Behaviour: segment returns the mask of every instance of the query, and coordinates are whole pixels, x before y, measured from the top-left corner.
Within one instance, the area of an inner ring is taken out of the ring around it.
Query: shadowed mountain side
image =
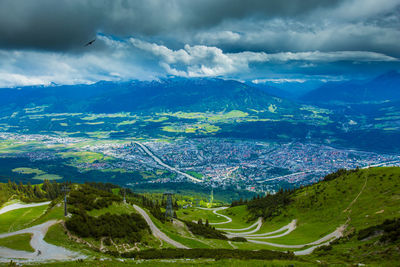
[[[355,103],[366,101],[384,101],[389,100],[391,101],[400,100],[400,74],[396,71],[392,71],[386,73],[371,80],[364,81],[360,81],[332,82],[327,83],[316,89],[304,95],[301,100],[308,102],[317,103],[340,102]]]

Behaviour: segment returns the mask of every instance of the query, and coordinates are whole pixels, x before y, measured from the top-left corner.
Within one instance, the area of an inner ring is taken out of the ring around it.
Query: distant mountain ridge
[[[332,82],[327,83],[301,97],[301,100],[308,102],[315,103],[343,102],[348,103],[357,103],[367,101],[371,102],[376,101],[396,101],[400,100],[400,73],[396,71],[390,71],[371,80],[360,81]]]
[[[240,109],[266,109],[271,104],[283,106],[290,106],[286,102],[270,95],[263,91],[234,80],[210,79],[192,79],[175,78],[158,81],[105,82],[86,85],[36,86],[31,86],[19,88],[8,88],[0,89],[0,105],[2,111],[10,111],[33,106],[48,105],[47,112],[83,112],[106,113],[122,112],[161,111],[216,111]]]

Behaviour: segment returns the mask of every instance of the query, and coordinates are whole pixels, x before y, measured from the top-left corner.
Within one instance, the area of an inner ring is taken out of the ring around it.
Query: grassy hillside
[[[23,229],[31,225],[31,223],[37,219],[44,214],[48,206],[47,204],[42,206],[13,210],[0,215],[0,233],[11,232]]]
[[[359,260],[365,260],[365,255],[374,255],[367,260],[374,261],[396,259],[400,260],[400,256],[398,252],[399,240],[395,239],[390,242],[378,242],[379,236],[383,234],[380,230],[385,220],[399,218],[400,214],[400,168],[396,167],[388,168],[373,168],[351,171],[345,171],[331,175],[319,183],[290,192],[289,204],[276,204],[274,215],[265,218],[265,224],[278,226],[293,219],[297,219],[297,228],[290,234],[274,239],[273,243],[294,245],[303,244],[314,241],[332,232],[341,225],[345,225],[344,236],[326,249],[322,249],[313,254],[323,255],[330,259],[342,259],[338,261]],[[377,230],[362,240],[357,239],[358,233],[362,230],[377,225]],[[254,207],[256,201],[261,208],[262,202],[266,202],[268,197],[250,202],[249,206],[254,206],[249,212],[255,214],[262,214],[261,210]],[[270,204],[266,209],[275,204]]]
[[[25,251],[29,252],[33,252],[35,251],[31,246],[29,243],[31,239],[31,234],[21,234],[13,236],[6,238],[1,238],[0,241],[0,247],[4,247],[12,249]]]
[[[162,222],[151,210],[157,208],[163,217],[163,204],[156,204],[160,197],[151,198],[151,194],[143,195],[127,192],[127,203],[122,202],[119,188],[110,188],[105,184],[71,185],[70,197],[72,218],[67,219],[67,229],[61,223],[51,227],[45,238],[47,242],[97,257],[107,256],[99,251],[107,252],[119,256],[119,254],[152,258],[160,256],[169,258],[160,251],[151,249],[173,248],[172,246],[156,238],[148,231],[140,216],[130,204],[134,203],[144,208],[155,225],[165,234],[174,240],[201,253],[209,253],[205,249],[215,249],[216,254],[224,250],[241,249],[237,252],[251,255],[251,251],[265,249],[269,250],[298,252],[311,247],[312,243],[342,227],[341,236],[330,244],[316,249],[312,254],[295,258],[310,263],[318,262],[332,264],[356,264],[361,263],[373,266],[395,266],[400,260],[400,167],[386,167],[346,171],[342,170],[326,176],[324,180],[316,184],[290,191],[282,191],[274,195],[256,198],[242,205],[225,208],[202,209],[195,207],[177,210],[178,220]],[[0,232],[20,229],[44,222],[50,219],[63,219],[61,203],[56,201],[52,205],[16,210],[0,215]],[[217,228],[223,228],[225,232],[234,232],[244,234],[245,238],[244,242],[211,238],[205,237],[191,230],[182,221],[196,221],[200,219],[207,220]],[[277,230],[295,220],[295,227],[287,233],[285,229]],[[129,226],[134,234],[129,241],[124,233]],[[27,247],[29,239],[16,237],[18,242]],[[265,237],[266,233],[274,231],[275,238]],[[184,251],[174,250],[175,255],[186,255]],[[72,221],[78,224],[68,230],[68,225]],[[234,266],[239,260],[228,261]],[[229,217],[233,221],[229,222],[222,215]],[[250,241],[261,241],[265,243],[255,243]],[[87,232],[80,228],[87,227]],[[264,220],[258,220],[261,215]],[[290,247],[275,247],[281,245]]]

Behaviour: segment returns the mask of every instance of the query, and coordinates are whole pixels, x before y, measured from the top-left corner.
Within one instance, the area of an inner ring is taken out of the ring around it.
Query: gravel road
[[[158,228],[157,227],[153,222],[148,214],[143,209],[136,205],[133,205],[133,206],[142,216],[145,220],[149,226],[152,232],[155,237],[164,241],[178,248],[189,249],[189,248],[178,242],[170,238]]]

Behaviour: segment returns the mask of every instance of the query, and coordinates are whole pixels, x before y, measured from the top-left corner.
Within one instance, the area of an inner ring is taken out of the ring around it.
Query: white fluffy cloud
[[[377,61],[382,62],[395,61],[399,59],[379,53],[364,51],[346,51],[324,52],[317,51],[305,52],[284,52],[269,54],[262,52],[253,52],[247,51],[235,53],[224,53],[221,49],[212,46],[198,45],[193,46],[185,45],[183,49],[173,50],[165,46],[147,42],[133,38],[129,38],[131,44],[136,47],[155,56],[161,66],[170,74],[174,75],[191,77],[212,76],[217,76],[240,72],[245,72],[249,70],[251,63],[278,63],[294,61],[319,62],[333,62],[342,61],[365,62]]]
[[[115,42],[111,39],[99,36],[98,42],[104,41],[109,47],[104,50],[90,50],[86,53],[82,54],[74,54],[55,52],[50,52],[26,50],[0,50],[0,87],[10,87],[28,85],[48,85],[52,83],[61,84],[82,84],[93,83],[102,80],[126,80],[139,78],[143,80],[150,79],[155,79],[159,73],[147,71],[141,64],[140,59],[136,54],[130,52],[131,47],[129,47],[120,42]]]

